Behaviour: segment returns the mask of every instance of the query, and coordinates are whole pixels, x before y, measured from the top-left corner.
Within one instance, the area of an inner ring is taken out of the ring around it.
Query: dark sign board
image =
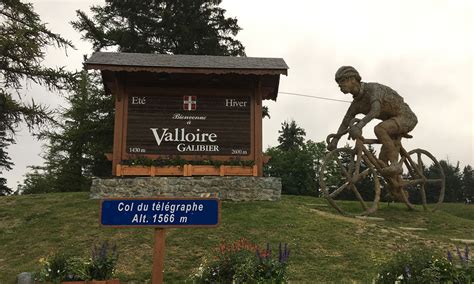
[[[130,154],[183,155],[211,155],[244,156],[250,155],[251,147],[251,96],[230,96],[208,95],[198,93],[194,95],[185,95],[167,94],[145,95],[130,94],[128,98],[126,153]]]
[[[134,199],[105,199],[101,201],[100,216],[100,222],[102,226],[119,227],[153,227],[158,228],[199,227],[210,227],[217,226],[220,221],[220,200],[213,198],[194,199],[192,198],[175,198],[171,199],[165,198],[138,198]]]

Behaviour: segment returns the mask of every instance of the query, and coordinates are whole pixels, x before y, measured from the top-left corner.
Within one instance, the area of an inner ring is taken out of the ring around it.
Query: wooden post
[[[119,76],[115,73],[114,80],[113,89],[115,97],[115,111],[114,134],[113,152],[112,167],[112,174],[118,177],[117,170],[117,166],[122,160],[123,135],[124,123],[124,114],[125,110],[124,107],[126,98],[124,93],[123,84],[117,76]]]
[[[262,143],[263,145],[262,136],[262,84],[260,78],[257,83],[257,87],[255,92],[254,115],[254,155],[254,161],[257,168],[257,176],[263,176],[263,160]]]
[[[256,177],[257,175],[258,177],[258,169],[257,165],[254,165],[252,168],[252,176]]]
[[[154,234],[154,246],[153,259],[152,280],[152,284],[163,284],[164,269],[164,265],[165,243],[165,238],[166,234],[165,229],[160,228],[156,228]]]
[[[115,168],[116,168],[115,176],[122,176],[122,166],[119,164],[117,164]]]

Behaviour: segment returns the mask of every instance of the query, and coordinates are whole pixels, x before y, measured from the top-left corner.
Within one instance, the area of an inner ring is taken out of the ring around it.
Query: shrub
[[[60,283],[62,281],[78,281],[87,279],[85,268],[85,260],[81,258],[77,257],[68,257],[61,253],[56,253],[49,257],[40,259],[40,263],[42,266],[39,273],[37,275],[36,280],[42,282]]]
[[[86,268],[89,278],[95,280],[107,280],[112,278],[115,272],[116,267],[118,259],[117,249],[115,245],[111,247],[109,246],[108,242],[104,242],[99,245],[94,245],[92,252],[92,256],[89,263]]]
[[[196,273],[192,276],[193,280],[199,283],[228,283],[261,282],[270,282],[281,283],[287,281],[287,263],[289,255],[289,250],[286,244],[279,246],[278,258],[274,258],[268,243],[266,249],[262,249],[243,238],[231,244],[222,243],[211,257],[213,261],[209,261],[205,258],[198,269]]]
[[[115,272],[118,259],[117,251],[115,246],[110,247],[107,242],[103,242],[102,244],[93,246],[91,258],[87,259],[75,256],[72,257],[59,253],[54,254],[49,257],[40,259],[41,269],[36,275],[36,280],[40,282],[50,282],[54,284],[64,281],[102,280],[112,279]]]
[[[471,283],[474,279],[474,267],[472,264],[472,260],[469,255],[469,249],[467,245],[463,253],[456,247],[458,259],[453,258],[453,254],[448,250],[447,258],[430,252],[429,249],[418,249],[408,252],[401,252],[395,255],[394,258],[381,266],[376,279],[376,283]]]
[[[81,281],[86,280],[88,279],[87,270],[86,272],[87,263],[83,258],[79,257],[70,257],[71,258],[68,258],[66,264],[67,262],[66,272],[64,280],[69,281]]]
[[[42,258],[39,260],[42,267],[36,277],[36,280],[44,282],[49,281],[47,282],[58,283],[65,279],[67,263],[67,258],[64,254],[56,253],[46,258]]]

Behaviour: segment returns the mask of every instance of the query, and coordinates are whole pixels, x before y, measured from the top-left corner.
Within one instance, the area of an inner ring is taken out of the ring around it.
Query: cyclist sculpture
[[[320,187],[325,196],[334,207],[341,213],[348,213],[336,201],[348,189],[360,201],[364,210],[363,214],[370,214],[376,210],[380,198],[381,178],[387,185],[394,200],[405,202],[410,209],[414,209],[412,202],[409,198],[409,194],[417,191],[421,194],[412,201],[421,204],[426,210],[429,203],[440,204],[444,197],[444,173],[438,161],[426,150],[418,149],[407,152],[402,146],[401,137],[412,138],[408,133],[417,125],[417,117],[396,91],[382,84],[361,82],[361,77],[356,69],[350,66],[342,66],[336,72],[335,79],[344,94],[352,93],[353,99],[336,134],[330,134],[327,139],[329,153],[325,158],[320,170]],[[374,129],[377,139],[363,139],[362,134],[362,128],[373,119],[383,120]],[[356,143],[354,149],[342,148],[337,148],[338,140],[347,133]],[[368,144],[382,144],[378,160],[365,145]],[[365,192],[360,193],[358,187],[366,189],[371,182],[374,190],[372,195]],[[368,197],[374,199],[373,205],[369,208],[364,199]],[[428,168],[436,175],[427,177]],[[359,114],[365,114],[361,120],[354,117]]]
[[[349,123],[358,114],[366,115],[356,124],[350,127],[349,132],[349,137],[354,139],[362,136],[362,128],[374,118],[382,120],[374,129],[375,134],[382,145],[379,158],[382,163],[382,173],[388,175],[402,174],[402,168],[398,161],[400,142],[399,138],[408,134],[417,125],[417,117],[399,94],[389,87],[378,83],[369,83],[361,82],[361,77],[356,69],[351,66],[342,66],[337,71],[335,75],[335,79],[344,94],[352,94],[353,100],[336,134],[337,135],[349,127]],[[337,148],[337,144],[340,137],[335,136],[328,145],[328,150],[333,150]]]

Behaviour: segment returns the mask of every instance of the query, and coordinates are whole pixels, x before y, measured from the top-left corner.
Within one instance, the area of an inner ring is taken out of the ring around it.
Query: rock
[[[357,218],[363,220],[379,221],[385,221],[385,219],[383,218],[377,217],[361,216],[354,216]]]
[[[27,272],[21,272],[17,277],[17,284],[34,284],[35,281],[34,280],[33,273]]]
[[[474,240],[472,239],[461,239],[453,238],[449,240],[453,241],[458,242],[465,244],[474,244]]]
[[[423,228],[409,227],[399,227],[399,229],[407,231],[425,231],[429,230],[427,228]]]
[[[328,207],[328,205],[326,204],[312,203],[314,204],[306,204],[306,206],[323,207]]]

